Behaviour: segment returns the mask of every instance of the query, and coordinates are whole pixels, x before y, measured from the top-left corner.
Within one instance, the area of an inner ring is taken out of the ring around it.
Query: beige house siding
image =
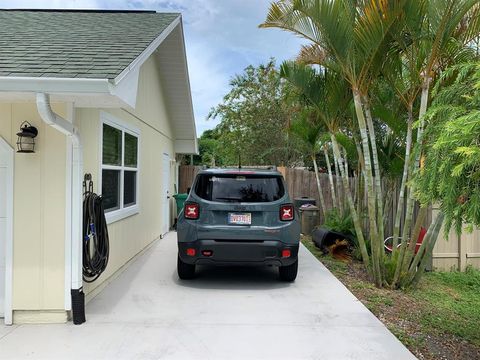
[[[141,68],[136,110],[114,109],[76,109],[76,121],[79,126],[84,148],[84,172],[92,173],[95,192],[100,193],[99,173],[100,169],[100,150],[101,112],[106,112],[121,122],[139,129],[140,133],[139,144],[139,213],[109,224],[108,228],[110,239],[110,256],[109,263],[105,272],[98,280],[90,284],[84,284],[84,290],[89,300],[119,269],[161,235],[162,222],[163,216],[161,203],[162,197],[161,191],[164,181],[168,181],[170,185],[170,194],[174,192],[175,167],[174,162],[170,164],[171,179],[162,179],[162,163],[163,153],[167,153],[171,159],[175,158],[171,127],[165,103],[165,99],[154,59],[150,58]],[[172,218],[173,205],[170,199],[170,213]]]
[[[15,154],[14,191],[13,298],[14,322],[18,322],[18,316],[32,310],[41,311],[61,310],[60,318],[67,320],[64,310],[64,246],[65,224],[65,202],[66,140],[64,135],[44,124],[37,112],[35,102],[0,103],[0,135],[14,148],[21,123],[26,120],[38,128],[39,134],[36,139],[36,152],[32,154]],[[66,117],[66,106],[59,104],[53,104],[53,109],[61,115]]]
[[[168,138],[173,141],[172,125],[171,123],[174,119],[169,120],[168,108],[166,102],[165,94],[163,89],[161,76],[158,68],[158,64],[154,53],[141,67],[139,79],[137,101],[135,109],[131,111],[136,117],[150,126],[156,131],[164,135]]]
[[[27,120],[39,130],[35,154],[15,154],[14,193],[14,222],[13,297],[14,323],[31,322],[59,322],[68,320],[65,309],[65,244],[66,188],[66,136],[43,122],[38,115],[36,104],[32,102],[0,103],[0,135],[14,148],[21,121]],[[169,182],[170,194],[174,194],[175,162],[170,162],[170,179],[162,179],[163,153],[169,154],[170,159],[175,159],[175,153],[172,129],[160,76],[154,55],[141,67],[138,88],[137,105],[135,109],[120,109],[76,108],[74,114],[76,124],[79,128],[83,146],[84,172],[93,174],[95,192],[101,193],[99,181],[101,117],[103,111],[119,121],[139,129],[139,213],[109,224],[110,244],[110,260],[105,272],[95,283],[83,285],[88,299],[101,289],[127,263],[161,235],[163,218],[161,202],[162,198],[161,190],[164,180]],[[67,104],[52,104],[53,110],[63,117],[67,117]],[[173,199],[170,199],[170,219],[174,216]]]

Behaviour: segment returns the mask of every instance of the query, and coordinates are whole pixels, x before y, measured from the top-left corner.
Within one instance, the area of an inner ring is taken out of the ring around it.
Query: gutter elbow
[[[48,95],[44,93],[37,93],[36,96],[36,100],[37,110],[40,116],[44,122],[48,125],[53,125],[54,123],[53,118],[54,120],[54,115],[51,109],[49,99],[49,95]]]
[[[54,113],[51,108],[49,95],[45,93],[36,93],[36,100],[37,110],[40,116],[45,123],[55,128],[61,132],[69,136],[76,134],[73,124],[59,116],[58,114]]]

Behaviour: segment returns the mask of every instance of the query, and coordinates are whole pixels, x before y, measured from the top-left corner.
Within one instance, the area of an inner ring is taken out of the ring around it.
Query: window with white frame
[[[102,156],[101,171],[103,204],[106,212],[112,214],[116,213],[120,215],[125,214],[130,210],[135,209],[138,202],[138,176],[139,170],[138,166],[139,140],[139,133],[117,123],[103,119],[102,124]]]

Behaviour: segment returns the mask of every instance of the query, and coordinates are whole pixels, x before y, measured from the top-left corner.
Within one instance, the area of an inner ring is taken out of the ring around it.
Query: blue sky
[[[181,12],[183,17],[190,77],[197,129],[199,135],[206,129],[213,128],[219,121],[206,120],[209,110],[220,102],[229,89],[228,84],[231,77],[242,72],[244,68],[250,64],[256,65],[268,61],[270,57],[275,57],[278,62],[295,57],[300,48],[301,40],[290,34],[274,29],[259,29],[258,25],[264,20],[271,0],[0,0],[0,7],[5,8],[67,8],[100,9],[146,9],[160,11]]]

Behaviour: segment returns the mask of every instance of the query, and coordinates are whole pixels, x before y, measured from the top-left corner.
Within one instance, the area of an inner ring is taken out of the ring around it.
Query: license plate
[[[250,225],[251,223],[251,213],[228,213],[228,224],[243,225]]]

